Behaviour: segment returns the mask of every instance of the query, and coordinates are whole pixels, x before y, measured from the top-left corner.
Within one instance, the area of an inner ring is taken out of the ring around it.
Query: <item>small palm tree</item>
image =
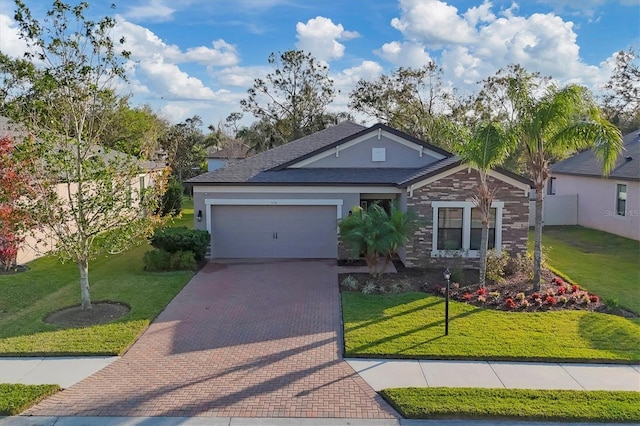
[[[480,285],[484,286],[486,279],[486,273],[488,246],[488,238],[490,221],[491,207],[495,194],[495,189],[489,187],[488,178],[491,169],[502,164],[514,146],[512,135],[496,122],[485,122],[478,125],[467,143],[459,147],[459,154],[462,160],[472,165],[478,170],[479,182],[475,190],[474,203],[480,215],[482,226],[481,231],[480,256],[480,270],[479,279]]]
[[[412,235],[415,228],[415,221],[411,213],[403,212],[392,202],[389,214],[379,205],[374,203],[366,210],[356,207],[349,216],[339,223],[339,231],[341,239],[353,257],[363,254],[372,276],[377,277],[381,276],[392,258],[397,252],[398,248],[404,245]]]

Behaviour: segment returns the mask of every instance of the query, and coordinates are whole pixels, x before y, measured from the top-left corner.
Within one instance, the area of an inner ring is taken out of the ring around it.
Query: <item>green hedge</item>
[[[175,228],[165,228],[156,230],[151,240],[151,245],[156,248],[172,254],[181,251],[190,251],[194,253],[196,261],[200,261],[205,259],[207,249],[210,243],[209,232],[202,230],[189,229],[185,227],[177,227]]]

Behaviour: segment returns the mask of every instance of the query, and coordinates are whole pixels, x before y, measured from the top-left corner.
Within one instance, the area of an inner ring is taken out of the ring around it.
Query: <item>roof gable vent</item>
[[[386,148],[372,148],[372,162],[382,162],[386,161]]]

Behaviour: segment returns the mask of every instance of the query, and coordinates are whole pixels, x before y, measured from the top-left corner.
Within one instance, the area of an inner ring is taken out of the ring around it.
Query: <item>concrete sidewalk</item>
[[[640,365],[556,363],[461,361],[356,359],[346,359],[353,369],[376,391],[392,387],[465,387],[490,388],[551,389],[588,390],[615,390],[640,391]]]
[[[68,388],[105,367],[120,358],[116,356],[109,357],[6,357],[0,358],[0,383],[41,384],[57,384],[63,388]]]
[[[350,366],[376,391],[392,387],[459,387],[504,388],[640,391],[640,365],[603,364],[548,363],[481,361],[396,360],[372,359],[346,359]],[[36,358],[0,358],[0,383],[47,384],[58,384],[65,389],[114,362],[119,357],[66,357],[62,358],[48,357]]]

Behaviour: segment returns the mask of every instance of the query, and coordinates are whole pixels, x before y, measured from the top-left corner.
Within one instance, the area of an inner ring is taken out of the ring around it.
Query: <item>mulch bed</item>
[[[526,274],[518,273],[505,277],[503,282],[499,283],[488,281],[483,289],[478,283],[478,270],[457,270],[459,282],[451,281],[450,288],[450,299],[490,309],[520,312],[531,312],[569,310],[584,310],[596,312],[604,312],[631,318],[638,317],[637,314],[615,307],[609,308],[600,297],[566,281],[544,268],[541,275],[541,291],[534,292],[532,283]],[[386,274],[376,279],[367,273],[339,274],[340,291],[354,291],[354,289],[345,287],[342,281],[350,275],[357,280],[356,291],[375,294],[389,294],[410,291],[417,291],[442,296],[446,294],[446,282],[443,276],[443,270],[410,268],[404,267],[401,262],[394,262],[397,270],[396,274]]]
[[[116,302],[100,302],[98,303],[93,303],[91,309],[83,310],[80,305],[69,307],[54,312],[46,316],[43,322],[61,326],[67,328],[76,328],[104,324],[120,318],[125,315],[130,311],[130,307],[124,304]]]

